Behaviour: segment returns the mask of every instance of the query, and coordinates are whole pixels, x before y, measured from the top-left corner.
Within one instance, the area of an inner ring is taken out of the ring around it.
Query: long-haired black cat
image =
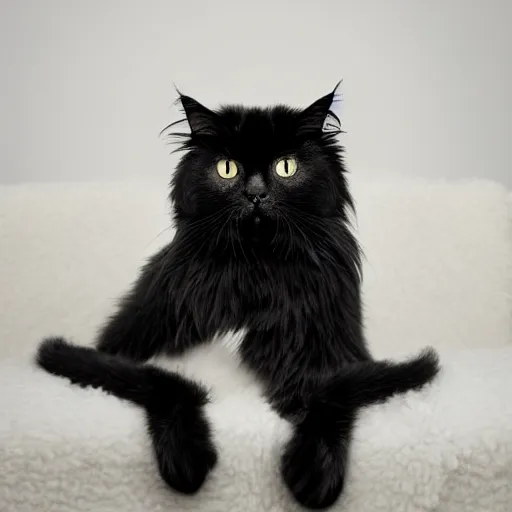
[[[358,409],[399,393],[422,387],[438,373],[438,358],[431,349],[403,363],[373,361],[365,344],[360,297],[361,272],[360,251],[349,225],[348,213],[353,207],[338,142],[339,122],[331,107],[335,90],[302,110],[279,106],[264,109],[226,106],[212,112],[187,95],[179,96],[191,131],[173,134],[181,138],[183,154],[172,181],[171,193],[176,229],[174,240],[152,257],[99,334],[95,349],[75,346],[57,337],[43,341],[36,359],[43,369],[83,386],[94,385],[144,408],[160,474],[171,487],[186,494],[197,491],[218,458],[203,408],[209,398],[202,386],[177,374],[142,363],[158,353],[179,354],[222,333],[237,330],[245,333],[238,351],[242,362],[262,382],[268,401],[279,414],[293,423],[294,434],[283,450],[281,465],[283,480],[297,501],[310,508],[324,508],[334,503],[342,491],[346,474],[351,436]]]

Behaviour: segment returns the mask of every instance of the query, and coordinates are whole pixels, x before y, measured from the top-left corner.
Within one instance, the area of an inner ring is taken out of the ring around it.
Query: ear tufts
[[[341,100],[341,96],[338,92],[342,81],[339,81],[331,92],[317,100],[301,112],[300,117],[300,134],[315,135],[320,135],[327,133],[336,135],[342,131],[340,119],[337,113],[337,106]]]
[[[218,115],[214,112],[205,107],[193,98],[179,93],[179,97],[178,101],[180,101],[189,124],[192,136],[197,135],[197,136],[212,135],[217,133]]]

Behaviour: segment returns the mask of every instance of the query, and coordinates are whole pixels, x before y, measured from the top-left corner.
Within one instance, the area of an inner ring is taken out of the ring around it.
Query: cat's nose
[[[268,190],[263,178],[260,174],[256,174],[251,176],[247,182],[245,190],[245,194],[249,201],[256,205],[260,203],[265,200],[268,194]]]
[[[261,202],[265,200],[266,196],[266,194],[264,195],[256,195],[254,196],[246,194],[249,201],[253,203],[256,206],[258,206]]]

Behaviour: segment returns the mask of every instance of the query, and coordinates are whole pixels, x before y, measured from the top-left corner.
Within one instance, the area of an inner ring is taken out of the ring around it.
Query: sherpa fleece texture
[[[180,511],[184,510],[266,512],[298,510],[283,486],[278,472],[279,451],[289,434],[289,426],[268,410],[253,379],[237,365],[235,337],[163,364],[199,378],[211,388],[213,402],[208,408],[220,454],[219,463],[197,496],[181,497],[166,488],[157,476],[140,410],[98,391],[78,389],[35,368],[31,359],[38,341],[47,334],[64,334],[77,342],[89,343],[117,297],[133,279],[142,260],[173,235],[168,227],[166,188],[142,183],[125,183],[0,186],[0,512],[14,512],[133,512]],[[398,180],[384,183],[353,183],[359,215],[358,229],[367,260],[365,267],[365,298],[368,338],[375,355],[402,357],[429,343],[439,348],[444,369],[435,383],[418,393],[412,393],[362,411],[356,431],[345,495],[333,510],[351,512],[387,511],[422,512],[510,512],[512,500],[512,356],[510,307],[512,250],[510,203],[505,189],[489,182],[446,183]]]

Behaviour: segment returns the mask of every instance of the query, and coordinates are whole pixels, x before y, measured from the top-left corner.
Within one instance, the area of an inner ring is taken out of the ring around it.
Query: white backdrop
[[[0,102],[0,181],[126,179],[143,176],[166,180],[174,161],[157,132],[167,124],[175,95],[173,84],[210,106],[232,101],[258,104],[281,102],[305,105],[331,89],[343,77],[343,122],[349,167],[356,174],[392,172],[441,177],[487,177],[512,185],[510,142],[512,138],[512,4],[511,0],[254,0],[250,2],[238,0],[0,0]]]

